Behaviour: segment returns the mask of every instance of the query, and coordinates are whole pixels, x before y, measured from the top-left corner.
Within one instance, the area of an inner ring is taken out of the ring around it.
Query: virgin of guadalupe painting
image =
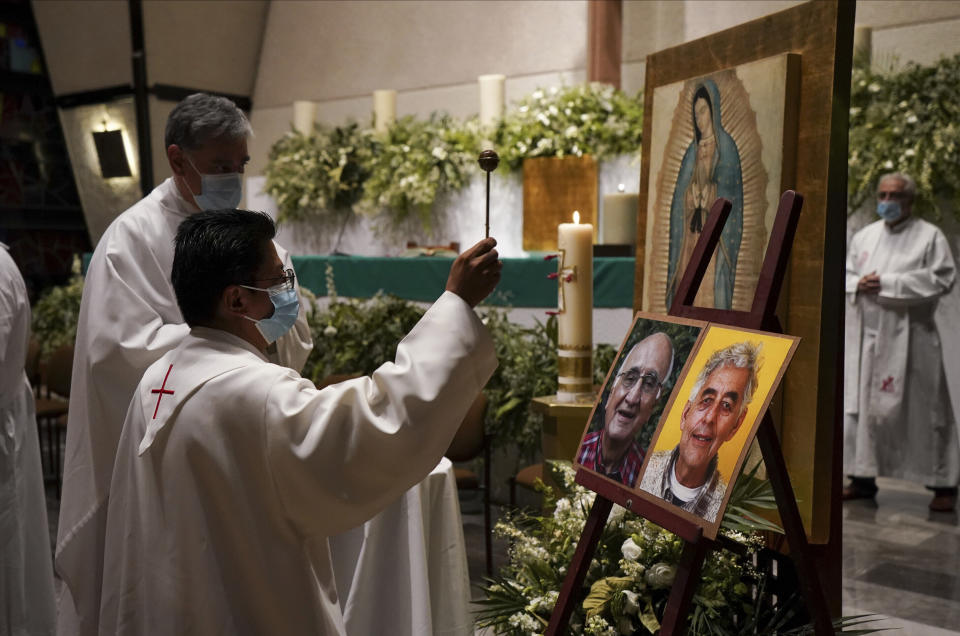
[[[731,309],[736,268],[743,227],[743,187],[740,156],[736,143],[723,127],[719,89],[713,80],[707,79],[695,84],[690,113],[694,136],[684,154],[671,201],[669,254],[666,295],[666,307],[670,306],[680,281],[684,266],[689,261],[704,224],[705,218],[715,200],[720,196],[732,202],[731,213],[722,233],[713,268],[701,287],[712,287],[713,307]]]
[[[784,184],[783,175],[786,102],[794,98],[788,89],[788,55],[781,55],[654,88],[650,140],[649,186],[646,204],[646,241],[642,309],[663,314],[669,309],[714,201],[720,197],[730,200],[732,208],[694,303],[698,306],[742,310],[750,308],[769,231]]]

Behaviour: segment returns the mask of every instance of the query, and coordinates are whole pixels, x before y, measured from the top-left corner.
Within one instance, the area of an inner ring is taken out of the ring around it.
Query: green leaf
[[[651,601],[648,600],[644,611],[640,614],[639,618],[641,623],[652,635],[659,631],[661,625],[653,608]]]

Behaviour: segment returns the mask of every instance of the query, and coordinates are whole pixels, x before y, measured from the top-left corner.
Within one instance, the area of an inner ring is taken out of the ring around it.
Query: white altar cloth
[[[456,635],[472,635],[474,631],[470,607],[470,585],[462,523],[452,462],[444,457],[429,476],[368,522],[347,532],[330,538],[332,564],[347,633],[351,636],[390,634],[394,636]]]

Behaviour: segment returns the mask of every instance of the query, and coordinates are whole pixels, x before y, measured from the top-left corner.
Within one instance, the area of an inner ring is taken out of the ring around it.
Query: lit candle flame
[[[573,213],[573,223],[575,224],[579,224],[580,222],[580,212],[575,210]]]

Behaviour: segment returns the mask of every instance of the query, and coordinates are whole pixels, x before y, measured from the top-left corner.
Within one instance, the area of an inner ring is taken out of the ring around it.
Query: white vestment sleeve
[[[130,281],[131,276],[139,277],[139,273],[134,273],[136,265],[114,260],[113,255],[108,254],[106,260],[107,275],[100,285],[96,286],[98,296],[90,301],[99,306],[89,308],[96,321],[103,311],[107,316],[116,315],[117,319],[110,322],[108,328],[100,329],[93,341],[123,366],[113,369],[124,374],[126,382],[135,386],[146,367],[176,346],[189,332],[190,328],[185,322],[171,323],[165,321],[155,308],[155,300],[144,298],[137,288],[153,290],[140,281]],[[132,378],[126,377],[128,367],[136,376]]]
[[[859,253],[859,245],[858,236],[854,235],[849,246],[846,261],[846,273],[845,290],[848,295],[848,299],[852,302],[855,298],[859,281],[863,275],[859,270],[856,260]]]
[[[295,529],[307,536],[334,534],[361,524],[424,477],[442,457],[472,402],[497,367],[491,338],[471,308],[457,295],[446,292],[430,309],[398,347],[396,361],[382,365],[370,377],[358,378],[317,391],[310,382],[290,375],[279,379],[270,390],[265,407],[265,422],[269,463],[280,500]]]
[[[884,273],[880,275],[881,288],[878,298],[880,304],[890,306],[906,306],[927,303],[950,291],[954,283],[956,273],[954,260],[945,237],[938,231],[934,234],[934,238],[926,247],[923,259],[923,267],[909,271]]]

